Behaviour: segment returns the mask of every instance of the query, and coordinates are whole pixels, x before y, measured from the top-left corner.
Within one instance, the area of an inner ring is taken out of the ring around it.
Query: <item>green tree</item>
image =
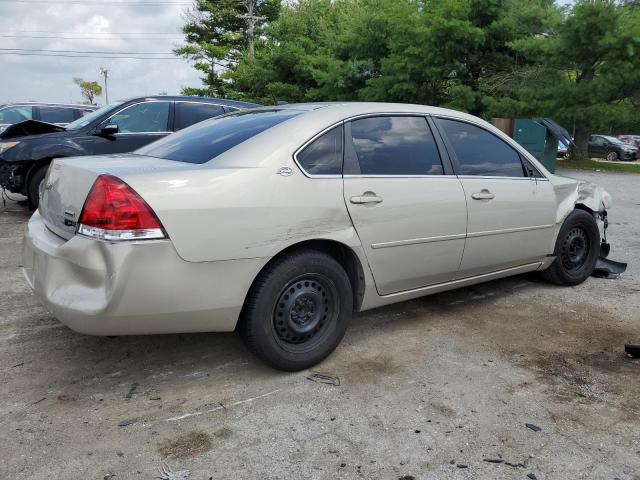
[[[598,0],[580,0],[573,7],[553,35],[548,37],[531,37],[514,42],[513,46],[528,63],[520,67],[490,79],[488,89],[495,93],[490,102],[490,111],[498,116],[552,116],[574,132],[576,146],[571,153],[572,158],[585,158],[588,135],[595,132],[608,133],[640,126],[638,111],[640,100],[640,11],[637,7]]]
[[[260,36],[266,23],[277,18],[280,10],[280,0],[218,0],[214,1],[204,0],[196,0],[193,8],[185,12],[186,22],[183,28],[186,44],[174,50],[176,54],[194,62],[194,67],[203,73],[203,87],[183,87],[182,94],[190,95],[232,96],[232,90],[222,74],[233,70],[248,48],[247,28],[251,19],[245,17],[251,12],[257,18],[254,27],[254,38],[261,42]]]
[[[102,87],[95,81],[86,81],[81,78],[75,77],[73,80],[75,84],[79,86],[81,91],[81,94],[84,98],[86,104],[93,104],[94,96],[100,96],[102,92]]]
[[[547,33],[561,19],[561,13],[550,0],[304,0],[284,8],[280,18],[267,28],[267,41],[252,64],[243,63],[230,75],[237,90],[256,100],[274,97],[296,101],[331,100],[358,100],[391,101],[445,105],[481,114],[486,110],[482,78],[515,67],[518,61],[517,53],[509,44],[514,40]]]

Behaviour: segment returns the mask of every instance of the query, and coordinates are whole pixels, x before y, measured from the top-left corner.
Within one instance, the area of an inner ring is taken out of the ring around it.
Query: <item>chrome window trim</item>
[[[541,178],[531,177],[520,177],[502,176],[472,175],[459,175],[458,178],[461,179],[502,179],[506,180],[527,181],[549,181],[549,179],[545,177]]]
[[[164,100],[152,99],[150,100],[144,100],[134,103],[130,104],[114,113],[105,120],[99,123],[97,126],[103,125],[107,125],[112,118],[130,108],[140,104],[147,103],[168,103],[170,108],[172,103],[175,101],[168,100]],[[125,134],[132,134],[167,133],[172,133],[174,132],[160,131],[156,131],[152,132],[122,132],[117,133],[118,135]],[[170,111],[167,118],[167,124],[170,117]]]
[[[237,107],[232,107],[225,105],[217,103],[187,100],[175,100],[175,103],[186,103],[193,104],[208,105],[217,106],[223,108],[235,108]]]
[[[343,175],[343,178],[435,178],[439,179],[446,178],[457,178],[457,175],[444,175],[446,174],[439,175],[435,174],[433,175],[376,175],[370,174],[360,175],[352,174]]]
[[[304,176],[311,178],[343,178],[343,174],[311,174],[306,171],[299,162],[297,157],[299,153],[303,150],[314,141],[321,136],[334,128],[341,125],[344,126],[345,120],[341,120],[329,126],[317,133],[309,139],[301,146],[294,151],[293,155],[293,159],[295,163]],[[344,155],[344,137],[343,139],[343,157]]]
[[[139,135],[143,134],[147,135],[151,135],[156,134],[154,135],[170,134],[175,132],[169,131],[153,131],[149,132],[119,132],[113,135],[119,136],[124,135]]]

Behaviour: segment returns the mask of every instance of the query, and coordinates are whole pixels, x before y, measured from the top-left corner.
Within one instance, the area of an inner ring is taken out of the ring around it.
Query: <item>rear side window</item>
[[[343,127],[340,125],[323,134],[317,138],[296,155],[296,159],[303,170],[310,175],[342,175],[343,146]]]
[[[425,118],[417,116],[382,116],[359,119],[351,122],[351,138],[359,172],[354,172],[363,175],[443,175],[443,168],[435,141]]]
[[[75,109],[62,107],[49,107],[42,106],[40,109],[40,119],[45,122],[52,123],[69,123],[74,121],[76,117]]]
[[[204,120],[224,114],[226,110],[221,106],[212,104],[184,102],[177,102],[175,108],[175,129],[178,130],[187,127]]]
[[[439,119],[439,123],[442,127],[452,146],[457,158],[461,175],[488,176],[513,177],[524,177],[524,170],[518,152],[498,137],[480,127],[463,122],[446,119]]]
[[[170,160],[200,164],[205,163],[245,141],[282,122],[299,115],[301,111],[285,109],[286,110],[274,110],[244,111],[201,122],[150,144],[136,151],[137,154],[151,156]]]
[[[32,107],[28,106],[22,106],[18,107],[11,107],[0,110],[0,123],[13,124],[32,119]]]

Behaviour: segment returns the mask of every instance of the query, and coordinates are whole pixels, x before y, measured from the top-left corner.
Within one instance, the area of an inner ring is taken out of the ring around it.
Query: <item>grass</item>
[[[562,168],[577,169],[595,171],[597,170],[602,171],[623,172],[628,173],[635,173],[640,174],[640,163],[618,163],[600,162],[590,159],[585,159],[583,160],[558,160],[557,164],[558,168]]]

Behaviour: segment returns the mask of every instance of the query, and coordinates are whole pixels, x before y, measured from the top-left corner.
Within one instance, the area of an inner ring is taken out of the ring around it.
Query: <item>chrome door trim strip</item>
[[[456,234],[432,237],[411,239],[387,242],[372,244],[370,248],[375,249],[386,248],[400,246],[418,244],[429,243],[452,240],[460,239],[464,239],[466,236],[465,232],[461,234]]]
[[[504,234],[521,232],[546,229],[553,228],[555,224],[550,224],[548,225],[540,225],[523,227],[519,227],[506,229],[486,231],[468,233],[467,236],[469,238],[475,238],[485,236],[497,235]]]

